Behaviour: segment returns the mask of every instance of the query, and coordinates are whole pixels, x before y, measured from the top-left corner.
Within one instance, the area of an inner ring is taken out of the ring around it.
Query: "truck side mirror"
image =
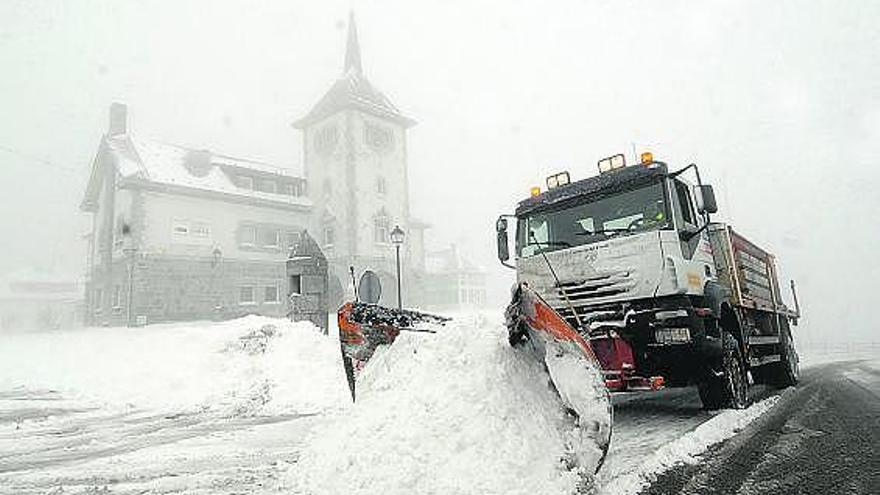
[[[498,259],[503,263],[509,260],[509,253],[507,227],[507,220],[504,218],[499,218],[496,223],[497,239],[497,251]]]
[[[716,213],[718,210],[713,188],[711,185],[699,185],[700,196],[699,194],[700,203],[698,209],[699,213],[710,213],[708,214]]]

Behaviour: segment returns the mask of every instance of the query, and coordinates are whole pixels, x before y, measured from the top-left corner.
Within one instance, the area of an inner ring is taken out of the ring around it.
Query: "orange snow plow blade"
[[[356,394],[356,378],[372,357],[379,345],[391,345],[401,331],[414,332],[435,333],[430,325],[444,325],[450,318],[408,310],[401,310],[360,302],[347,302],[339,309],[337,315],[342,358],[351,395],[354,401]]]
[[[576,465],[584,470],[596,472],[604,461],[610,444],[613,416],[610,394],[606,386],[601,365],[587,340],[526,284],[521,284],[515,292],[506,312],[506,321],[510,345],[528,347],[538,360],[543,361],[558,395],[567,409],[574,413],[580,437],[580,444],[572,447]]]

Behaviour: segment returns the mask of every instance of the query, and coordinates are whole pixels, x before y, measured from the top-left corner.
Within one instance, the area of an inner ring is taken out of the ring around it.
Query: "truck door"
[[[679,180],[673,180],[674,188],[673,201],[675,210],[676,224],[676,228],[679,233],[688,232],[695,232],[698,230],[700,221],[695,209],[691,192],[691,187],[685,183]],[[681,239],[681,247],[683,256],[687,259],[692,259],[697,246],[702,236],[698,235],[693,237],[686,241]]]

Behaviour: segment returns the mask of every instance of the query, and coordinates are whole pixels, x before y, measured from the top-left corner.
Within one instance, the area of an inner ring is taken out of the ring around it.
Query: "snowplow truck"
[[[791,331],[801,313],[792,281],[793,311],[782,302],[774,257],[726,225],[709,219],[717,210],[713,187],[702,183],[695,163],[671,173],[666,165],[645,152],[638,165],[626,166],[623,154],[599,161],[600,175],[571,183],[567,171],[548,178],[545,192],[533,187],[531,196],[519,202],[514,215],[501,215],[496,223],[499,261],[516,270],[517,286],[508,313],[520,313],[523,291],[534,291],[585,340],[600,363],[606,386],[611,392],[697,385],[705,409],[742,408],[749,404],[748,387],[754,382],[783,387],[798,383],[798,358]],[[507,220],[515,222],[514,260],[511,265]],[[523,331],[514,324],[508,326],[512,341],[521,338]]]

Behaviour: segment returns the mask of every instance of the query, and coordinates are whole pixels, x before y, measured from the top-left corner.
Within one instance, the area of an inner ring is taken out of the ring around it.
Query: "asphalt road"
[[[832,363],[803,371],[798,387],[784,390],[777,405],[737,435],[709,451],[699,464],[674,468],[660,476],[643,494],[745,494],[880,494],[880,371],[866,362]]]

